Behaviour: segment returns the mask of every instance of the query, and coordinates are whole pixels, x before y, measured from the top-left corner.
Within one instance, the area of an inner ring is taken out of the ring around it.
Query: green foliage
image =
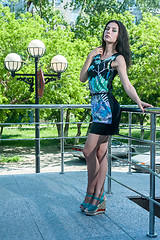
[[[19,18],[16,18],[15,13],[11,13],[9,8],[0,6],[0,99],[0,104],[14,104],[23,103],[30,104],[35,102],[34,93],[31,93],[27,84],[21,81],[17,81],[16,77],[13,79],[10,74],[4,68],[3,62],[7,54],[14,52],[21,55],[23,62],[23,66],[19,73],[34,73],[34,60],[28,56],[27,47],[31,40],[36,39],[42,40],[46,47],[46,54],[40,59],[39,64],[43,69],[44,73],[51,74],[50,63],[52,57],[58,54],[65,56],[68,62],[68,68],[62,75],[61,79],[47,84],[45,86],[43,98],[39,99],[41,104],[86,104],[90,102],[88,86],[88,83],[81,83],[79,80],[80,71],[89,52],[94,48],[100,45],[103,30],[108,20],[115,19],[120,20],[124,23],[128,30],[130,38],[131,48],[133,55],[133,66],[128,70],[129,79],[135,87],[141,99],[151,103],[155,106],[160,106],[160,82],[159,78],[160,74],[159,70],[160,42],[158,37],[160,29],[160,19],[150,14],[143,14],[143,20],[137,25],[133,24],[134,18],[128,11],[124,14],[106,11],[102,11],[98,13],[88,15],[84,12],[80,16],[77,21],[75,28],[71,29],[65,22],[59,12],[53,12],[49,5],[45,4],[47,6],[43,12],[43,18],[39,15],[27,13],[19,15]],[[0,122],[15,121],[20,122],[26,121],[29,117],[29,112],[26,110],[10,110],[0,112]],[[133,101],[126,95],[118,76],[114,81],[114,91],[117,98],[121,104],[133,104]],[[60,116],[59,110],[53,110],[47,109],[39,111],[44,120],[60,121]],[[76,121],[87,119],[87,111],[83,109],[72,110],[76,117]]]
[[[159,64],[160,60],[160,39],[156,37],[159,35],[160,29],[160,19],[157,17],[150,14],[143,14],[143,19],[138,26],[135,26],[130,33],[132,37],[132,42],[131,49],[133,53],[133,65],[129,72],[129,76],[132,82],[140,96],[143,100],[151,103],[155,106],[160,106],[160,78],[159,80],[160,72]]]
[[[22,68],[18,73],[34,73],[34,60],[29,57],[27,51],[28,44],[34,39],[39,39],[43,41],[46,47],[46,53],[44,57],[40,59],[39,64],[43,66],[44,73],[52,73],[50,69],[50,62],[53,56],[60,54],[66,56],[68,63],[68,68],[66,72],[62,74],[62,79],[45,85],[44,96],[39,102],[43,104],[67,104],[88,103],[86,96],[89,92],[79,80],[80,69],[81,69],[85,59],[90,50],[94,46],[91,44],[97,45],[97,38],[93,41],[85,41],[74,39],[74,34],[67,25],[62,27],[61,22],[57,23],[56,16],[59,20],[59,15],[54,15],[52,20],[49,24],[39,16],[28,13],[23,14],[18,18],[16,18],[14,13],[11,13],[8,7],[3,7],[0,5],[0,63],[1,61],[0,70],[0,87],[1,104],[34,103],[34,93],[29,92],[29,85],[21,81],[17,81],[16,76],[13,80],[10,74],[4,68],[3,62],[7,54],[14,52],[20,54],[24,63]],[[23,115],[27,120],[27,110],[16,110],[9,110],[7,116],[5,113],[6,119],[14,121],[24,121]],[[51,114],[46,110],[46,113],[42,112],[47,119],[58,119],[57,113]],[[0,116],[2,123],[4,120],[4,113]]]
[[[51,31],[47,34],[51,35],[47,39],[46,46],[48,46],[48,54],[44,58],[44,62],[46,62],[52,57],[51,55],[55,51],[54,55],[61,54],[65,56],[68,62],[68,66],[67,71],[63,73],[61,79],[55,82],[50,83],[45,86],[44,95],[42,99],[40,99],[40,103],[51,104],[85,104],[89,102],[89,99],[85,96],[89,95],[86,84],[81,83],[79,80],[80,70],[84,64],[84,60],[92,47],[90,43],[78,39],[74,40],[74,35],[69,29],[65,32],[60,28],[56,31]],[[55,120],[59,121],[60,116],[59,111],[55,110],[51,110],[47,109],[45,116],[44,114],[46,120]]]
[[[94,0],[96,1],[88,0],[73,0],[69,3],[70,2],[67,2],[65,7],[70,7],[76,9],[81,9],[81,12],[83,12],[89,15],[93,15],[98,13],[100,14],[106,10],[106,9],[111,13],[115,12],[117,13],[121,11],[122,7],[123,4],[118,3],[118,1],[114,0],[107,0],[109,1],[101,0]]]
[[[130,41],[132,53],[132,66],[128,72],[129,79],[136,89],[141,99],[152,104],[157,107],[160,106],[160,78],[159,80],[160,72],[159,66],[160,54],[160,47],[159,49],[160,41],[158,37],[160,30],[160,19],[157,17],[149,13],[144,13],[142,19],[138,25],[134,24],[134,17],[129,12],[125,12],[125,14],[109,13],[105,11],[100,14],[90,15],[82,14],[77,20],[77,24],[73,30],[76,37],[87,40],[95,37],[99,40],[99,44],[95,46],[101,45],[101,38],[104,26],[108,21],[112,19],[116,19],[122,21],[127,28],[130,37]],[[121,104],[134,104],[132,100],[128,96],[125,92],[118,76],[114,79],[114,93],[116,97]]]
[[[132,54],[132,66],[128,72],[129,79],[136,89],[141,99],[145,101],[150,103],[155,106],[160,106],[160,78],[159,80],[160,72],[159,66],[160,56],[160,41],[158,37],[160,30],[160,19],[157,17],[149,13],[144,13],[143,18],[138,25],[133,23],[134,17],[127,11],[124,15],[115,13],[111,14],[107,12],[103,12],[102,14],[96,15],[87,16],[89,20],[79,21],[74,29],[75,35],[78,38],[84,39],[87,41],[96,37],[99,42],[95,47],[101,44],[101,38],[104,26],[108,21],[112,19],[116,19],[122,21],[127,28],[130,37],[130,41]],[[114,93],[116,97],[121,104],[134,104],[132,100],[128,96],[125,92],[118,76],[114,81]]]
[[[6,163],[17,162],[21,161],[21,158],[18,156],[9,157],[1,156],[0,161],[0,163]]]
[[[76,9],[81,9],[81,11],[86,13],[89,14],[95,14],[99,13],[100,14],[106,10],[106,8],[109,13],[123,13],[131,7],[137,7],[141,9],[146,12],[151,12],[149,11],[155,12],[159,11],[160,7],[160,3],[159,0],[149,1],[151,0],[139,0],[133,1],[127,0],[123,1],[109,0],[108,1],[102,0],[93,0],[95,1],[89,0],[71,0],[71,1],[69,4],[67,1],[66,7],[70,7]]]
[[[149,0],[138,0],[136,1],[138,6],[141,6],[139,7],[143,10],[142,11],[146,12],[150,12],[155,13],[159,12],[160,6],[160,1],[158,0],[151,1]]]
[[[83,39],[87,39],[85,40],[92,38],[93,36],[97,38],[100,42],[102,38],[102,34],[105,26],[108,21],[114,19],[119,20],[123,22],[127,28],[131,28],[132,24],[132,23],[134,20],[134,16],[130,14],[130,13],[126,11],[124,14],[118,13],[112,12],[114,13],[110,13],[108,12],[110,11],[106,10],[101,13],[98,13],[89,15],[82,12],[77,19],[76,23],[72,30],[75,34],[75,37],[78,38]]]

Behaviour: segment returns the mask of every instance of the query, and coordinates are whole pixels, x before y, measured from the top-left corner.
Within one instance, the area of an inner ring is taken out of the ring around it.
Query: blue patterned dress
[[[91,96],[91,109],[93,121],[92,126],[90,132],[93,133],[101,135],[112,135],[118,133],[119,129],[119,125],[121,112],[119,104],[111,92],[112,92],[113,87],[112,86],[112,82],[114,78],[117,74],[116,70],[112,69],[111,64],[116,58],[119,54],[120,53],[115,53],[117,54],[114,54],[110,57],[106,59],[102,60],[100,59],[101,55],[99,55],[95,56],[88,70],[89,87]]]

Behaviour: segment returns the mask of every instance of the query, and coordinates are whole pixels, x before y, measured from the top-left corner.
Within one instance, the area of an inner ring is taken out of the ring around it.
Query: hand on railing
[[[141,100],[138,104],[139,107],[143,113],[145,112],[145,108],[147,108],[154,107],[150,104],[142,101]]]

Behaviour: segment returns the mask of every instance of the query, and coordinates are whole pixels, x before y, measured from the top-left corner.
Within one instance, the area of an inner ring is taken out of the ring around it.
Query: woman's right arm
[[[103,49],[101,46],[95,49],[89,53],[85,62],[82,68],[80,75],[80,81],[83,82],[87,81],[88,77],[88,69],[91,64],[93,60],[96,55],[101,54],[103,53]]]

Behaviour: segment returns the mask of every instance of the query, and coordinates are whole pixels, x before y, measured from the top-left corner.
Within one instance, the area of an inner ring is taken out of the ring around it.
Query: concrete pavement
[[[35,174],[19,174],[1,175],[0,180],[0,240],[88,240],[129,240],[133,239],[138,240],[150,239],[146,235],[149,229],[149,216],[148,212],[129,200],[127,197],[135,194],[112,181],[112,195],[107,195],[107,209],[105,214],[92,217],[86,215],[79,210],[79,206],[84,197],[87,181],[87,171],[69,171],[64,174],[55,172]],[[116,179],[145,194],[149,195],[149,174],[135,173],[131,175],[125,172],[119,172],[115,170],[112,174]],[[157,239],[160,239],[160,219],[156,218],[155,227],[157,235]],[[156,196],[159,196],[160,181],[156,180]],[[106,184],[104,189],[107,190]]]

